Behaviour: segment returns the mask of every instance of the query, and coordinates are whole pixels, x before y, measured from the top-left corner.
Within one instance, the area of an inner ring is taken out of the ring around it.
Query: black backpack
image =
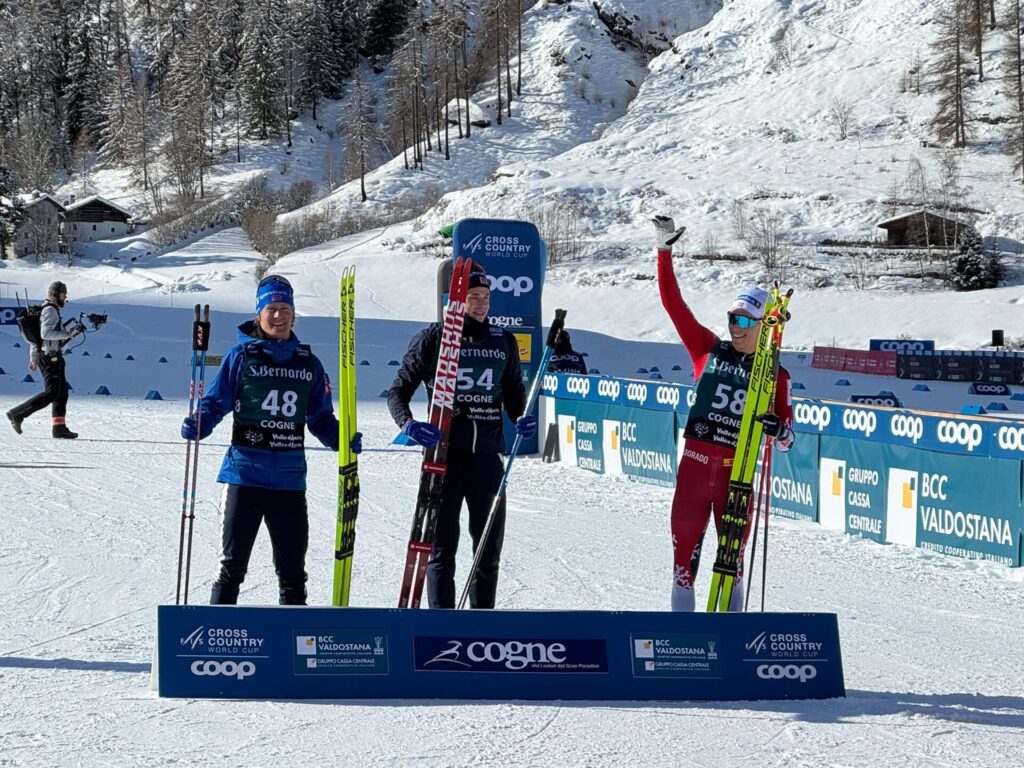
[[[41,304],[33,305],[29,305],[19,310],[16,317],[16,321],[23,338],[30,344],[38,348],[42,347],[41,326],[41,310],[48,304],[53,304],[48,301]]]

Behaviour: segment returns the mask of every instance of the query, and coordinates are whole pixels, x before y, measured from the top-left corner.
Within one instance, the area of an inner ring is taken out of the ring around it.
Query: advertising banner
[[[820,441],[819,490],[821,524],[829,528],[863,536],[881,542],[885,540],[884,526],[886,503],[886,468],[882,446],[868,441],[825,436]]]
[[[892,339],[871,339],[869,342],[869,350],[872,351],[905,353],[918,353],[928,351],[934,351],[936,343],[932,340]]]
[[[814,522],[818,521],[818,475],[817,470],[819,450],[819,437],[813,434],[798,434],[789,452],[772,451],[771,514],[792,519],[800,519]]]
[[[988,560],[1008,565],[1020,565],[1019,543],[1022,525],[1020,486],[1021,464],[1016,461],[993,459],[983,460],[887,445],[882,448],[887,469],[886,512],[890,524],[886,540],[966,558]]]
[[[765,700],[834,698],[845,694],[836,614],[555,611],[457,611],[261,606],[166,606],[157,608],[157,654],[153,673],[159,696],[212,699],[440,699],[497,700]]]
[[[669,487],[674,487],[678,464],[676,447],[675,420],[671,415],[638,408],[616,407],[608,409],[603,428],[607,438],[604,455],[611,474],[621,473],[642,482]]]
[[[568,400],[555,400],[556,422],[558,426],[561,457],[562,461],[600,474],[606,472],[603,444],[604,440],[603,436],[608,412],[614,409],[602,404]]]
[[[18,308],[17,306],[0,306],[0,325],[16,325]]]
[[[936,359],[933,355],[903,353],[898,353],[897,358],[897,367],[896,376],[899,378],[915,380],[935,380],[937,372]]]
[[[528,222],[493,219],[465,219],[456,223],[453,229],[453,257],[469,257],[486,271],[491,288],[488,317],[492,325],[503,327],[514,334],[518,342],[524,380],[527,387],[533,378],[546,334],[542,312],[542,295],[546,260],[539,234],[535,226]],[[537,453],[538,437],[522,441],[520,453]],[[510,449],[514,438],[514,432],[506,418],[506,450]]]

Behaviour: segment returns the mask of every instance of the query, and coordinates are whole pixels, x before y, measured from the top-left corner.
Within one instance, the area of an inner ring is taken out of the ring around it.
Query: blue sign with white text
[[[491,324],[502,327],[514,335],[518,344],[524,380],[528,387],[536,372],[546,338],[546,319],[542,317],[542,299],[544,275],[546,267],[546,253],[537,228],[529,222],[497,219],[462,219],[453,227],[453,257],[469,257],[486,271],[491,290],[488,317]],[[537,451],[538,440],[537,436],[522,441],[520,453],[533,453]],[[506,450],[510,450],[515,436],[510,423],[506,418]]]
[[[296,699],[675,700],[764,700],[831,698],[845,695],[836,614],[718,613],[527,610],[456,611],[274,606],[162,606],[157,607],[157,659],[153,669],[160,696],[189,698]]]

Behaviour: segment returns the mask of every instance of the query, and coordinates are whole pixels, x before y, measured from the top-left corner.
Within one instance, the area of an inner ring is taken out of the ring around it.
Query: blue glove
[[[195,419],[191,416],[187,416],[183,421],[181,427],[181,435],[183,439],[190,441],[198,439],[198,428]]]
[[[434,425],[427,422],[422,422],[414,420],[410,420],[405,425],[402,431],[416,443],[428,449],[434,447],[440,439],[440,430]]]
[[[533,415],[524,415],[517,420],[516,425],[516,431],[518,435],[524,439],[529,439],[536,435],[538,426],[537,418]]]
[[[349,445],[351,452],[357,455],[361,453],[363,449],[362,442],[362,432],[356,432],[350,441]]]

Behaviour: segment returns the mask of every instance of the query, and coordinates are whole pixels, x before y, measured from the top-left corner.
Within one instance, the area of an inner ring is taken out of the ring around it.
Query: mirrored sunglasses
[[[747,316],[734,313],[728,313],[728,320],[731,325],[736,325],[740,328],[745,329],[751,328],[757,325],[758,320]]]

